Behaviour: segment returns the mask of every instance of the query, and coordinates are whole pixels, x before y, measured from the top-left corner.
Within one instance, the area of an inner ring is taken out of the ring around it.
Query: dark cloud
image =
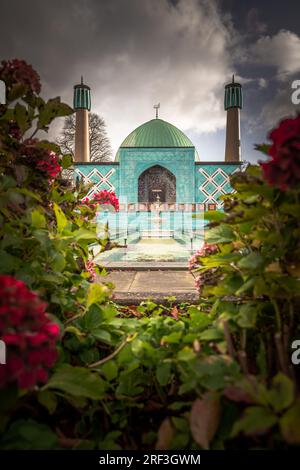
[[[251,34],[261,34],[266,32],[267,30],[267,24],[260,19],[260,17],[259,12],[257,8],[251,8],[248,12],[246,18],[247,31]]]
[[[193,138],[202,156],[201,138],[205,147],[204,159],[222,159],[220,139],[224,137],[225,115],[223,108],[223,87],[233,72],[237,73],[244,85],[245,105],[243,116],[252,125],[244,126],[244,156],[248,159],[254,158],[251,143],[260,137],[255,129],[255,124],[266,118],[268,106],[278,102],[277,95],[283,99],[282,89],[299,70],[298,51],[300,31],[292,27],[294,21],[285,1],[287,17],[280,19],[274,13],[277,7],[267,10],[266,1],[206,0],[55,0],[48,2],[33,0],[19,1],[13,0],[1,0],[0,57],[5,58],[20,57],[31,63],[40,73],[43,84],[43,92],[47,97],[61,95],[63,99],[71,103],[73,86],[83,73],[85,81],[92,87],[93,109],[105,118],[114,149],[135,126],[153,117],[153,103],[161,102],[161,117],[172,122],[185,131]],[[207,144],[210,136],[212,145]],[[274,27],[279,22],[282,26]]]

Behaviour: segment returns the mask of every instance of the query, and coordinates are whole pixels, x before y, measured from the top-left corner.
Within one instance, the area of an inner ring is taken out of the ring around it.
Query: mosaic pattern
[[[95,163],[95,167],[88,165],[79,165],[75,167],[75,176],[83,179],[84,184],[88,184],[92,183],[94,185],[90,190],[87,195],[88,197],[92,197],[94,193],[96,193],[104,189],[118,193],[118,174],[115,167],[111,166],[103,165]]]
[[[239,171],[240,167],[239,165],[224,165],[216,167],[216,165],[209,165],[201,167],[197,166],[196,185],[199,192],[197,195],[197,202],[201,202],[205,204],[216,204],[217,209],[221,209],[223,204],[219,199],[223,195],[234,192],[230,184],[230,175],[237,171]]]
[[[135,149],[130,148],[126,149],[120,149],[120,196],[124,198],[124,202],[130,203],[134,203],[138,202],[138,177],[146,170],[157,165],[165,168],[175,176],[176,180],[176,202],[181,203],[190,203],[194,202],[195,196],[195,189],[194,187],[195,181],[193,176],[195,172],[195,153],[194,149],[186,148],[155,148]]]
[[[222,208],[222,202],[218,197],[233,192],[229,180],[230,174],[240,170],[240,165],[222,163],[202,164],[195,164],[194,153],[191,149],[121,149],[122,156],[120,164],[75,164],[75,176],[83,179],[84,183],[94,184],[88,194],[89,197],[100,190],[105,189],[109,191],[114,191],[119,198],[121,204],[133,204],[141,202],[144,198],[139,198],[139,190],[138,186],[139,176],[149,169],[159,166],[167,170],[174,176],[176,183],[176,198],[171,194],[161,195],[161,201],[171,201],[178,204],[202,204],[205,208],[212,207]],[[163,186],[161,177],[157,189],[167,190]]]

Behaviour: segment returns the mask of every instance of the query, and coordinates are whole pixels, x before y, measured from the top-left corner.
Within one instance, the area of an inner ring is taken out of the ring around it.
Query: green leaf
[[[208,314],[206,313],[201,312],[198,308],[194,306],[190,306],[188,309],[188,313],[190,316],[190,324],[192,329],[198,333],[199,332],[203,330],[211,323],[211,319],[210,319]]]
[[[19,103],[17,103],[15,107],[15,119],[22,133],[22,134],[29,128],[31,123],[28,120],[28,114],[27,110],[24,106]]]
[[[66,265],[66,263],[64,255],[61,253],[57,252],[53,257],[51,263],[51,265],[54,271],[62,272],[64,269]]]
[[[292,380],[282,373],[278,373],[272,380],[272,385],[271,389],[267,391],[268,400],[270,404],[277,413],[287,408],[291,405],[294,400],[294,386]]]
[[[233,231],[230,226],[223,224],[209,230],[207,233],[206,238],[207,243],[215,244],[222,243],[226,243],[234,241],[236,237]]]
[[[97,237],[96,233],[90,230],[85,229],[81,228],[73,233],[74,238],[78,241],[83,240],[85,240],[96,241]]]
[[[63,156],[62,161],[62,165],[63,169],[68,169],[71,165],[72,167],[73,162],[73,158],[71,154],[66,154],[64,155]]]
[[[47,408],[50,414],[52,414],[55,412],[57,405],[57,398],[55,395],[55,393],[48,390],[43,390],[45,391],[40,391],[38,394],[38,400],[40,404]]]
[[[95,348],[93,348],[89,346],[89,348],[84,350],[80,352],[79,356],[81,361],[86,364],[89,364],[97,362],[100,359],[99,354],[99,350]]]
[[[45,228],[46,226],[46,221],[45,217],[40,211],[36,209],[31,212],[31,222],[33,227],[36,228]]]
[[[99,400],[104,398],[106,387],[106,383],[95,373],[87,369],[80,367],[73,367],[67,364],[64,364],[57,369],[43,389],[53,389],[62,391],[73,396],[79,396],[96,400]]]
[[[102,303],[108,296],[108,288],[102,284],[98,284],[94,283],[95,284],[90,284],[87,294],[87,307],[89,308],[92,304],[97,303]]]
[[[145,374],[140,371],[140,370],[136,368],[130,373],[124,373],[119,377],[120,382],[116,390],[116,396],[119,398],[123,396],[123,395],[132,397],[140,394],[144,391],[144,387],[145,387],[147,383],[146,379]]]
[[[60,102],[60,97],[56,97],[56,98],[48,100],[45,104],[42,100],[39,107],[39,111],[38,128],[44,128],[50,124],[56,117],[66,116],[73,113],[73,109],[66,104]]]
[[[156,377],[161,386],[166,386],[168,383],[170,379],[171,375],[171,363],[169,362],[163,362],[159,364],[158,365],[156,369]]]
[[[226,214],[224,212],[216,211],[206,211],[204,216],[206,220],[211,221],[216,221],[218,222],[226,218]]]
[[[193,349],[187,346],[178,352],[177,357],[179,361],[189,362],[195,359],[196,355]]]
[[[247,435],[259,435],[263,434],[267,432],[276,424],[278,420],[276,415],[270,409],[259,406],[254,406],[246,408],[246,409],[243,417],[238,421],[234,424],[232,432],[233,437],[237,435],[241,432]]]
[[[104,319],[103,314],[102,316],[102,311],[98,305],[91,307],[87,313],[83,316],[80,323],[81,323],[82,328],[86,331],[91,333],[92,332],[97,329],[98,329],[103,325]],[[89,287],[89,293],[92,289],[93,291],[96,289],[92,288],[93,284]]]
[[[22,194],[14,190],[8,190],[7,195],[9,202],[12,203],[16,205],[20,205],[24,203],[24,198]]]
[[[99,444],[99,449],[102,450],[110,450],[108,451],[115,450],[121,450],[121,446],[116,443],[116,440],[123,434],[119,431],[110,431],[105,437]]]
[[[216,340],[220,340],[224,338],[224,333],[221,329],[217,328],[210,328],[200,333],[199,338],[200,339],[208,341]]]
[[[268,154],[270,148],[270,144],[256,144],[254,148],[259,151],[265,154]]]
[[[67,225],[68,223],[68,221],[65,215],[60,207],[55,203],[53,203],[54,210],[56,218],[57,223],[57,227],[58,233],[61,233]]]
[[[105,363],[106,364],[101,365],[101,370],[103,373],[106,379],[106,380],[111,381],[117,377],[118,375],[118,367],[115,361],[111,360]]]
[[[39,202],[41,202],[41,198],[38,194],[31,191],[27,188],[24,187],[20,188],[15,188],[14,191],[24,195]]]
[[[250,304],[245,304],[241,306],[239,310],[237,322],[240,327],[245,328],[252,328],[255,326],[258,309],[256,304]]]
[[[108,344],[111,344],[112,341],[111,334],[107,331],[103,329],[96,329],[91,331],[92,336],[98,340]]]
[[[168,335],[163,336],[162,341],[166,343],[178,343],[181,338],[183,333],[180,331],[176,331],[172,333],[171,333]]]
[[[86,335],[83,332],[74,326],[73,325],[69,325],[64,329],[65,333],[69,333],[74,334],[79,339]]]
[[[288,409],[284,415],[280,418],[279,423],[281,432],[286,442],[290,444],[294,444],[299,445],[300,443],[300,400],[298,400],[292,407]]]
[[[21,264],[21,259],[11,255],[2,249],[0,252],[0,261],[1,259],[0,268],[0,272],[7,273],[7,274],[11,273],[15,273],[17,271]]]
[[[1,449],[8,450],[13,450],[17,449],[24,450],[43,450],[54,449],[57,444],[57,436],[47,425],[39,423],[30,419],[28,420],[22,420],[14,421],[6,432],[1,440]]]
[[[236,291],[236,295],[238,295],[238,296],[246,292],[253,287],[255,283],[257,278],[253,277],[250,277],[250,278],[246,280],[242,286]]]
[[[259,268],[263,265],[264,261],[263,257],[260,253],[256,252],[251,252],[251,253],[244,257],[238,262],[238,266],[243,269],[246,269],[255,270]]]

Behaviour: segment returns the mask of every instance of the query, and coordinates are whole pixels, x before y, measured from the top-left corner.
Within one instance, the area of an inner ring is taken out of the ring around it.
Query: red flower
[[[111,192],[107,190],[102,190],[93,195],[92,199],[85,197],[82,201],[83,204],[87,204],[91,206],[91,207],[95,207],[99,204],[103,205],[108,204],[114,207],[114,208],[117,212],[119,209],[119,201],[115,193],[111,191]]]
[[[52,367],[57,358],[56,343],[59,336],[59,329],[58,325],[52,322],[45,311],[46,304],[39,299],[37,295],[27,289],[26,285],[10,276],[0,275],[0,314],[1,318],[0,329],[0,337],[4,342],[7,348],[6,357],[7,363],[4,365],[0,365],[0,387],[3,387],[10,383],[16,382],[20,388],[31,388],[40,382],[46,383],[48,375],[47,370]]]
[[[32,67],[23,60],[14,59],[12,60],[2,60],[0,68],[0,79],[4,81],[8,90],[14,85],[17,84],[26,85],[28,92],[40,94],[41,89],[40,78],[36,71]]]
[[[58,162],[58,158],[55,153],[47,149],[38,146],[38,140],[34,139],[26,139],[20,148],[21,154],[27,159],[23,162],[29,166],[38,170],[42,175],[47,177],[50,181],[54,179],[61,172],[61,167]]]
[[[38,162],[37,163],[37,169],[44,173],[49,177],[54,178],[60,173],[61,169],[60,165],[58,163],[57,157],[53,152],[49,152],[48,157],[48,161],[46,160],[42,160]]]
[[[283,190],[299,185],[300,179],[300,115],[293,119],[286,119],[280,122],[279,126],[270,133],[269,137],[273,142],[268,152],[271,157],[269,161],[260,163],[262,168],[264,177],[271,186],[279,188]]]

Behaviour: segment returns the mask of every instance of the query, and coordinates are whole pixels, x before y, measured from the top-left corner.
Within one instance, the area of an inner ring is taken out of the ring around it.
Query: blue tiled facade
[[[138,202],[138,177],[147,169],[155,165],[159,165],[169,170],[176,178],[176,202],[187,203],[194,201],[195,194],[193,173],[195,165],[194,158],[194,149],[190,148],[180,148],[176,149],[172,148],[168,149],[164,148],[150,148],[138,149],[130,148],[120,150],[120,194],[121,200],[127,198],[127,202],[134,203]]]
[[[240,169],[240,163],[229,164],[215,162],[217,163],[195,163],[194,171],[195,177],[195,203],[212,204],[216,204],[218,208],[222,205],[219,197],[225,194],[232,192],[232,188],[229,181],[229,176]]]
[[[95,193],[99,191],[104,189],[115,192],[118,196],[120,191],[119,178],[120,178],[119,171],[119,163],[108,163],[110,164],[103,163],[99,164],[95,162],[90,163],[79,163],[75,164],[75,177],[79,177],[81,179],[87,184],[94,183],[88,194],[89,197]]]
[[[214,204],[219,208],[222,204],[218,197],[232,191],[229,181],[229,176],[240,168],[240,163],[208,162],[195,162],[195,148],[120,148],[120,162],[98,163],[94,162],[86,163],[76,163],[75,170],[76,176],[83,179],[86,183],[94,183],[88,195],[90,197],[96,192],[103,189],[114,191],[119,198],[121,203],[138,203],[138,177],[146,170],[155,165],[159,165],[169,170],[176,177],[176,203],[191,203]]]

